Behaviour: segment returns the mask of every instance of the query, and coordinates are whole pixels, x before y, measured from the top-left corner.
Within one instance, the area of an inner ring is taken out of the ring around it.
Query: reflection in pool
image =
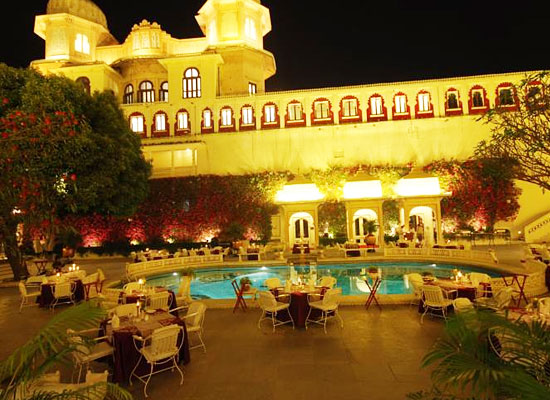
[[[452,277],[452,270],[458,267],[463,273],[474,272],[483,272],[495,277],[499,276],[498,272],[484,270],[476,267],[445,264],[438,264],[418,262],[371,262],[367,263],[345,264],[329,264],[310,266],[276,266],[234,267],[200,269],[196,270],[191,285],[191,294],[193,298],[226,299],[235,297],[231,284],[232,279],[239,279],[245,276],[251,280],[253,286],[261,290],[266,290],[264,283],[265,279],[272,277],[279,277],[283,283],[290,277],[295,280],[299,277],[305,282],[312,276],[318,278],[327,275],[331,275],[337,278],[337,287],[341,287],[344,295],[358,295],[368,293],[368,289],[361,277],[366,274],[368,268],[373,266],[380,269],[382,280],[378,293],[383,294],[402,294],[411,292],[403,280],[403,275],[412,272],[431,272],[435,277],[444,278]],[[173,273],[149,277],[147,281],[147,286],[165,286],[177,292],[179,285],[180,277],[178,273]]]

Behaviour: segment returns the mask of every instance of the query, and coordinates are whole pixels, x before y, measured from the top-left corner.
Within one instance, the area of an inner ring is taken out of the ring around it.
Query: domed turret
[[[49,0],[47,7],[47,14],[54,14],[67,13],[87,20],[98,24],[107,29],[107,20],[105,15],[97,5],[90,0]]]

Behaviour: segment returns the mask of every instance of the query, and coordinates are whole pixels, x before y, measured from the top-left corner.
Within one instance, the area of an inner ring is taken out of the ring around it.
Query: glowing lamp
[[[312,201],[320,200],[325,197],[319,190],[315,184],[298,184],[294,185],[286,185],[280,190],[276,193],[275,198],[275,202],[289,202]]]
[[[374,198],[382,198],[382,188],[380,180],[372,180],[370,181],[346,182],[343,189],[343,198],[346,199]]]
[[[397,183],[395,189],[396,194],[400,196],[408,197],[413,196],[441,195],[441,189],[439,183],[439,179],[436,177],[431,177],[429,178],[400,179]]]

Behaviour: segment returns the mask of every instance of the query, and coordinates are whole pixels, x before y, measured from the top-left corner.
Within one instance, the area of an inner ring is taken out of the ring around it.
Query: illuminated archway
[[[316,240],[316,229],[314,223],[314,218],[310,213],[306,212],[295,212],[289,219],[289,232],[290,244],[302,243],[303,244],[308,244],[311,246],[315,246]]]
[[[412,208],[409,214],[409,222],[410,230],[416,233],[416,239],[420,242],[425,242],[427,246],[430,246],[437,242],[437,231],[436,212],[432,207],[424,206],[419,206]]]
[[[365,228],[365,224],[369,221],[375,220],[379,226],[379,221],[377,213],[373,209],[365,209],[358,210],[354,213],[353,220],[353,237],[354,241],[359,243],[363,243],[365,237],[368,233]]]

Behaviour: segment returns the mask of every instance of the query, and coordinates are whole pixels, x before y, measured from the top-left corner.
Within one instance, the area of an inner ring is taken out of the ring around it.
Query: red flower
[[[7,132],[2,132],[2,137],[3,139],[7,139],[9,135],[8,134]]]
[[[9,103],[9,99],[7,98],[3,98],[3,104],[8,104]]]
[[[76,178],[76,173],[75,175],[74,173],[70,175],[70,179],[73,181],[76,181],[77,177]]]

